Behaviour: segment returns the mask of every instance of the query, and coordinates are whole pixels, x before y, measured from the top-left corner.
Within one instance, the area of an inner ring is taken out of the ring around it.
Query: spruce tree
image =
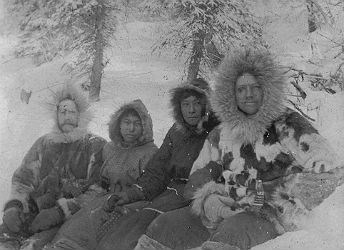
[[[205,70],[210,70],[217,66],[225,53],[238,47],[247,45],[254,46],[263,46],[265,42],[261,39],[262,31],[258,19],[250,12],[248,7],[244,1],[236,0],[231,1],[225,0],[174,0],[168,1],[156,0],[154,1],[146,1],[147,8],[153,12],[160,13],[164,11],[170,13],[170,19],[171,25],[162,36],[155,46],[153,51],[161,51],[169,49],[173,49],[177,57],[185,56],[186,61],[187,80],[191,80],[201,74]],[[159,11],[155,10],[159,5]]]
[[[69,54],[72,59],[64,65],[67,70],[80,79],[83,87],[89,90],[89,94],[90,100],[95,101],[99,99],[100,88],[103,71],[105,65],[104,50],[110,45],[110,41],[115,31],[116,23],[116,12],[117,8],[112,0],[19,0],[10,4],[10,11],[15,14],[23,16],[20,19],[20,42],[16,51],[16,56],[32,56],[37,65],[50,61],[59,56],[63,57]]]

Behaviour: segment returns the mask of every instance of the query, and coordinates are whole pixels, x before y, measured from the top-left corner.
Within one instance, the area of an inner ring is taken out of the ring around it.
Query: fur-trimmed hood
[[[285,98],[284,93],[285,81],[282,73],[270,54],[266,52],[246,50],[233,55],[227,56],[218,68],[214,93],[211,99],[212,108],[220,119],[224,128],[228,132],[231,139],[243,143],[253,143],[264,134],[271,123],[283,114],[286,109],[284,101]],[[247,116],[238,109],[235,96],[235,85],[238,78],[245,73],[248,73],[254,76],[263,89],[263,103],[258,112],[251,116]]]
[[[202,98],[204,98],[205,103],[205,107],[204,114],[208,113],[210,108],[209,97],[210,92],[210,88],[208,84],[205,80],[201,79],[196,79],[192,81],[184,83],[170,90],[170,103],[172,110],[172,114],[174,119],[178,126],[178,129],[191,129],[190,126],[185,121],[182,114],[181,109],[181,104],[182,98],[185,92],[188,91],[192,91],[196,92],[196,94]]]
[[[142,123],[143,129],[142,134],[138,141],[138,145],[142,145],[153,141],[153,126],[151,117],[147,109],[143,103],[140,99],[138,99],[123,105],[112,115],[111,114],[109,125],[109,136],[112,141],[116,143],[118,142],[122,142],[122,138],[120,134],[119,125],[119,119],[124,112],[130,109],[132,109],[136,111],[139,115]]]
[[[88,124],[91,120],[93,116],[89,109],[90,105],[86,97],[74,86],[70,83],[66,83],[64,86],[55,92],[53,92],[51,100],[49,104],[49,110],[51,111],[52,117],[54,121],[54,125],[51,133],[47,134],[47,138],[52,141],[58,143],[68,143],[73,142],[82,138],[88,133],[87,128]],[[76,105],[79,112],[79,116],[78,127],[69,133],[64,133],[59,129],[58,125],[57,116],[57,112],[60,102],[67,99],[73,101]]]

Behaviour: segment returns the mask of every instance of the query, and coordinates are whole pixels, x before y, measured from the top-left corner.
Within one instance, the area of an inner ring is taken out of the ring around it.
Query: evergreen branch
[[[296,110],[300,112],[303,116],[312,121],[315,122],[315,120],[316,119],[312,118],[303,112],[295,103],[290,100],[288,100],[289,102],[290,103],[294,106]]]

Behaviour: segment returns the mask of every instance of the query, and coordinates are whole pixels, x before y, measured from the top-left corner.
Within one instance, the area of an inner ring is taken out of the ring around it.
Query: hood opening
[[[170,102],[172,109],[172,114],[175,121],[179,126],[179,128],[189,129],[193,130],[197,127],[191,126],[185,122],[181,109],[181,101],[191,96],[194,96],[199,99],[203,107],[202,110],[202,117],[209,111],[209,99],[208,97],[210,89],[208,84],[204,79],[198,78],[188,83],[184,83],[177,87],[172,89],[170,92],[171,99]]]
[[[285,97],[284,93],[285,83],[284,75],[270,53],[262,51],[245,50],[226,57],[218,68],[214,94],[211,99],[212,106],[217,115],[226,128],[228,128],[228,133],[234,136],[236,140],[242,141],[244,143],[254,143],[266,130],[271,124],[275,120],[285,112],[286,108],[284,101]],[[255,77],[257,81],[263,89],[263,102],[257,113],[248,116],[239,110],[235,96],[235,87],[237,79],[245,73],[250,74]]]
[[[142,134],[139,138],[136,146],[145,144],[153,141],[153,126],[151,117],[141,100],[138,99],[123,105],[110,117],[109,128],[109,136],[111,140],[115,143],[119,143],[123,144],[123,139],[120,133],[120,120],[126,115],[132,113],[139,117],[141,119],[142,129]]]

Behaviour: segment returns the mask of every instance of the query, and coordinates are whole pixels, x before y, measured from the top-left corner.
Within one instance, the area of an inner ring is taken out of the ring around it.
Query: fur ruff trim
[[[192,212],[197,215],[204,215],[204,203],[209,196],[214,194],[218,194],[224,196],[228,196],[228,194],[225,189],[225,185],[216,183],[213,181],[210,182],[206,183],[203,187],[198,189],[195,193],[193,197],[194,200],[192,204]]]
[[[66,219],[70,218],[72,215],[72,213],[69,208],[68,204],[68,200],[65,198],[60,198],[57,202],[61,209],[62,209]]]
[[[93,117],[92,113],[90,110],[90,105],[86,97],[74,86],[70,83],[66,83],[63,87],[55,92],[53,92],[51,100],[48,105],[48,109],[51,111],[52,117],[54,121],[54,125],[53,132],[59,132],[60,130],[57,123],[57,110],[59,105],[61,101],[66,100],[72,100],[76,105],[79,112],[78,128],[86,129],[89,123]]]
[[[205,114],[209,113],[210,107],[209,96],[210,90],[209,86],[196,86],[191,83],[183,83],[177,87],[170,90],[170,94],[171,98],[170,101],[170,105],[172,109],[172,114],[174,119],[177,124],[177,129],[182,130],[190,126],[185,122],[181,110],[181,106],[180,104],[182,100],[181,99],[182,96],[185,91],[194,91],[198,94],[203,98],[204,98],[205,104]]]
[[[172,249],[167,247],[155,240],[144,234],[138,239],[138,242],[134,250],[172,250]]]
[[[25,214],[29,212],[29,204],[28,206],[29,200],[29,194],[34,191],[34,186],[32,185],[29,186],[17,181],[16,181],[12,183],[11,193],[10,195],[10,199],[9,203],[12,200],[17,200],[21,202],[23,206],[23,210]],[[41,166],[42,157],[41,154],[38,154],[39,159],[30,163],[27,165],[28,169],[28,171],[32,173],[33,181],[34,185],[39,183],[38,179],[39,173]]]
[[[153,141],[153,126],[151,117],[147,109],[143,103],[140,99],[138,99],[123,105],[112,115],[111,114],[109,125],[109,136],[112,141],[118,143],[116,142],[122,141],[122,138],[120,134],[119,123],[119,119],[124,112],[130,109],[132,109],[136,111],[139,115],[142,123],[143,129],[142,135],[141,136],[138,141],[139,141],[139,145],[142,145]]]
[[[307,218],[309,211],[304,205],[300,199],[292,194],[292,190],[299,181],[298,174],[286,177],[286,182],[281,186],[277,187],[271,197],[271,201],[269,203],[275,210],[277,217],[278,222],[282,225],[285,231],[294,231],[300,229]]]
[[[269,203],[276,211],[277,219],[286,231],[292,231],[300,229],[307,223],[309,212],[319,205],[333,193],[337,187],[343,183],[344,169],[343,166],[326,173],[301,173],[290,175],[285,178],[285,183],[281,186],[277,187],[270,200]]]
[[[267,53],[256,51],[247,50],[225,58],[219,67],[216,78],[214,94],[211,99],[211,103],[214,110],[223,123],[224,130],[233,135],[230,137],[239,142],[246,144],[250,143],[254,144],[266,131],[273,121],[282,115],[286,110],[284,102],[285,97],[284,94],[285,81],[283,75],[273,60],[271,55]],[[251,116],[247,116],[238,109],[235,96],[235,86],[237,79],[245,73],[249,73],[255,77],[257,81],[262,87],[264,95],[262,105],[257,113]]]
[[[64,133],[61,131],[60,130],[52,132],[47,134],[46,137],[49,142],[58,143],[71,143],[81,139],[85,137],[88,133],[89,132],[85,129],[79,128],[77,127],[72,131],[68,133]]]

